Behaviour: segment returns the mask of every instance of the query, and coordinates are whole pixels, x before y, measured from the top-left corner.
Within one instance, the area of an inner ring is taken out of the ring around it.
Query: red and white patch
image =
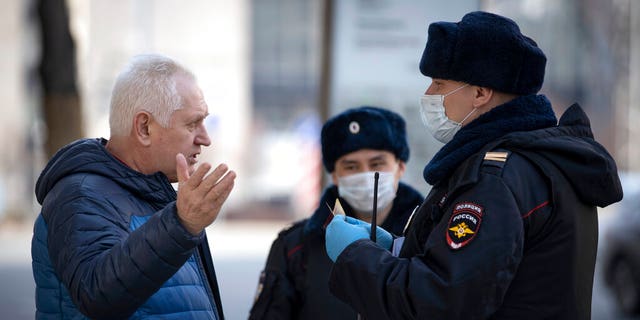
[[[483,214],[483,207],[477,204],[469,202],[462,202],[454,205],[451,217],[447,226],[446,235],[446,239],[447,243],[451,249],[457,250],[463,247],[473,240],[479,231]]]

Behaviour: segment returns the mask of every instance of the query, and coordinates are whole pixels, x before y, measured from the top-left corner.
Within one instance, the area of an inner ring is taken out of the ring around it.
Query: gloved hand
[[[336,215],[329,224],[326,229],[325,238],[327,253],[331,260],[335,262],[337,258],[348,245],[360,239],[370,239],[371,224],[351,217],[340,215]],[[392,235],[382,228],[376,226],[376,243],[387,250],[391,247],[393,240]]]

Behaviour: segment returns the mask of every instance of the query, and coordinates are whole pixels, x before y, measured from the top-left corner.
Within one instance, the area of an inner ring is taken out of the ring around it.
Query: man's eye
[[[376,162],[378,163],[374,163],[373,162],[372,167],[377,168],[383,167],[386,164],[383,162]]]

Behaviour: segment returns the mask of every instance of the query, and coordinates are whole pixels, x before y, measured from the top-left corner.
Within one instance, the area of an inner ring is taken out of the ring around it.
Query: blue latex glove
[[[335,262],[337,258],[348,245],[360,239],[370,239],[371,224],[348,216],[336,215],[329,224],[326,229],[325,240],[327,253],[331,260]],[[380,227],[376,227],[376,243],[387,250],[391,247],[393,240],[392,235],[388,232]]]

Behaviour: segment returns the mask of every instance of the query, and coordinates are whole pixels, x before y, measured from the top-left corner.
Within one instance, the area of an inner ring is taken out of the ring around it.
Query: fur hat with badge
[[[540,89],[544,80],[546,57],[535,41],[522,34],[517,24],[511,19],[498,15],[480,11],[467,13],[460,22],[435,22],[430,25],[428,31],[428,39],[420,63],[420,70],[423,75],[433,78],[458,81],[479,86],[487,87],[503,92],[521,95],[536,94]]]
[[[409,148],[406,135],[406,124],[402,117],[396,113],[382,108],[366,106],[349,109],[327,120],[321,131],[321,139],[323,163],[327,171],[331,173],[335,168],[335,162],[344,155],[362,149],[386,150],[394,154],[398,159],[406,162],[409,157]]]

